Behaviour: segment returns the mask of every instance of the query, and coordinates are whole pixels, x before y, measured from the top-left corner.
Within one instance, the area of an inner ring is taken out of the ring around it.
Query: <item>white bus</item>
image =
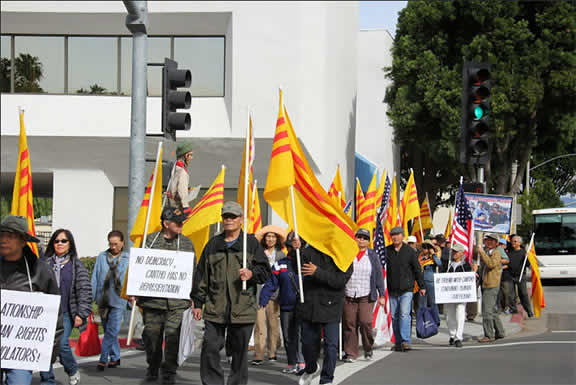
[[[550,209],[533,210],[533,228],[535,235],[535,244],[536,254],[538,259],[541,278],[545,279],[560,278],[576,278],[576,208],[552,208]]]

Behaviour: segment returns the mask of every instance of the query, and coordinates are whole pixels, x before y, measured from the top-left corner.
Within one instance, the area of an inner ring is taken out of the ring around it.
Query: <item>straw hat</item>
[[[259,230],[255,233],[255,237],[260,241],[262,240],[267,233],[275,233],[280,240],[283,245],[286,240],[286,230],[279,226],[273,225],[267,225]]]

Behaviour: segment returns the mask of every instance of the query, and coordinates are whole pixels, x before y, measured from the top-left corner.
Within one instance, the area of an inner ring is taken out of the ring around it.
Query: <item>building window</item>
[[[119,40],[115,37],[69,37],[68,44],[68,80],[69,84],[68,91],[69,94],[117,94],[118,87],[117,82],[118,52],[117,45]]]
[[[131,95],[132,71],[132,38],[122,38],[121,46],[122,56],[122,85],[121,89],[123,94],[127,95]],[[148,37],[148,63],[163,63],[165,58],[170,58],[170,37]],[[161,96],[162,90],[162,67],[149,66],[147,71],[148,73],[148,96]]]
[[[26,93],[64,93],[64,37],[38,36],[15,36],[14,75],[14,88],[15,92]]]
[[[132,37],[116,36],[23,36],[1,35],[0,92],[28,93],[130,95],[132,78]],[[181,68],[191,69],[192,75],[191,94],[196,97],[224,97],[225,51],[225,40],[224,36],[206,37],[189,37],[153,36],[148,38],[148,63],[163,63],[165,57],[176,60]],[[148,66],[148,96],[161,96],[162,84],[162,67]]]
[[[11,78],[10,80],[11,72],[11,52],[12,46],[11,37],[9,36],[2,35],[0,42],[0,92],[11,92]]]
[[[192,83],[191,92],[193,96],[213,96],[224,97],[224,59],[225,45],[224,37],[174,37],[174,60],[178,62],[180,68],[187,68],[191,70],[192,74]]]

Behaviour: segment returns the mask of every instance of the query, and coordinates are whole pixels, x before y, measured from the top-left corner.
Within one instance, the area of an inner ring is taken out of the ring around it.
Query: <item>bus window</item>
[[[557,254],[559,249],[561,249],[560,232],[562,225],[562,216],[557,214],[544,214],[540,215],[534,215],[535,246],[537,255],[552,255]]]
[[[568,254],[576,254],[576,214],[564,214],[562,220],[561,238],[562,240],[562,248],[567,251]]]

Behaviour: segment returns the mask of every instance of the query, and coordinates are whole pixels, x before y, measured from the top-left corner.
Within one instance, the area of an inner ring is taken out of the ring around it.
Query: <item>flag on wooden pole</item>
[[[401,212],[400,216],[402,221],[402,226],[406,235],[408,234],[408,222],[412,219],[416,218],[420,216],[420,210],[416,186],[414,180],[414,174],[413,170],[412,170],[401,201]]]
[[[12,200],[10,215],[26,217],[28,227],[28,232],[35,237],[36,234],[34,220],[33,198],[31,168],[30,157],[24,123],[24,111],[20,110],[19,115],[20,125],[19,146],[18,161],[15,175]],[[38,244],[34,242],[28,242],[28,245],[37,257],[39,255],[38,248]]]
[[[299,143],[282,100],[282,92],[280,92],[279,110],[268,175],[264,192],[264,198],[278,215],[291,227],[296,229],[294,217],[297,216],[299,233],[311,246],[332,257],[339,269],[346,271],[359,251],[355,238],[356,226],[340,205],[330,198],[314,174]]]
[[[534,240],[534,234],[532,234],[532,238],[530,244],[527,255],[527,260],[529,261],[531,268],[532,297],[532,299],[534,310],[534,314],[536,317],[540,317],[542,308],[546,306],[540,275],[539,267],[535,249]],[[524,268],[521,270],[524,271]]]

